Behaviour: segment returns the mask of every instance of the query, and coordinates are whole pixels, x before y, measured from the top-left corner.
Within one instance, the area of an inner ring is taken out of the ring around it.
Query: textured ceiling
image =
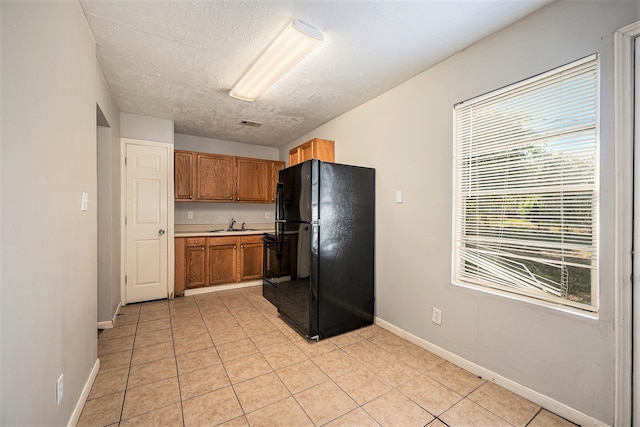
[[[79,0],[97,42],[97,56],[121,111],[174,120],[177,133],[273,147],[281,146],[403,82],[435,64],[547,4],[551,0],[517,0],[313,1],[265,1],[261,0],[169,1]],[[323,31],[325,42],[253,103],[230,98],[228,92],[247,68],[293,19],[299,19]],[[241,120],[263,122],[261,127],[242,126]]]

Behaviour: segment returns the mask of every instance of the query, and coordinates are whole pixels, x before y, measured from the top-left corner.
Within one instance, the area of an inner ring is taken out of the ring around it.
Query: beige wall
[[[108,322],[112,320],[121,301],[121,286],[120,282],[121,252],[120,240],[121,196],[120,176],[122,163],[121,156],[120,133],[120,112],[99,63],[96,64],[96,94],[97,106],[107,122],[97,128],[97,186],[98,262],[98,300],[98,322]]]
[[[96,328],[97,309],[96,304],[96,146],[95,43],[78,2],[37,2],[3,1],[1,5],[2,99],[2,136],[0,177],[2,202],[0,231],[2,239],[1,252],[1,378],[0,425],[66,425],[97,359]],[[55,384],[59,374],[64,374],[64,399],[59,407],[55,402]],[[82,191],[88,192],[90,200],[88,212],[79,210]]]
[[[173,120],[152,117],[129,113],[120,113],[121,135],[123,138],[127,138],[167,143],[174,144],[174,124]]]
[[[637,1],[558,1],[441,63],[399,86],[281,148],[280,157],[284,159],[289,148],[314,137],[333,139],[336,143],[336,161],[374,167],[377,171],[376,208],[376,316],[478,365],[608,424],[613,423],[614,411],[614,193],[614,115],[613,32],[640,18]],[[597,320],[456,286],[451,285],[452,214],[452,111],[454,104],[559,66],[594,53],[601,53],[601,209],[600,314]],[[442,309],[442,326],[435,326],[430,319],[432,306]],[[395,204],[395,190],[404,190],[404,204]]]

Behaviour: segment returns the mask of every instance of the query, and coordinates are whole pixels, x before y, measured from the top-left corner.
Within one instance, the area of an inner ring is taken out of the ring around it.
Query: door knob
[[[161,228],[158,232],[160,236],[164,235],[166,231],[167,230],[162,229]]]

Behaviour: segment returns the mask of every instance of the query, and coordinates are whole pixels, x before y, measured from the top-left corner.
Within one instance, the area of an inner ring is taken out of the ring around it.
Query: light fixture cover
[[[321,32],[301,21],[295,20],[283,32],[268,48],[230,91],[230,96],[244,101],[253,101],[288,72],[323,41],[323,36]]]

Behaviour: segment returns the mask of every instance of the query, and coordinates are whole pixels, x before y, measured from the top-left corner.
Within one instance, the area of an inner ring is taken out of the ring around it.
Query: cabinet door
[[[236,158],[237,184],[237,201],[252,202],[269,202],[268,188],[269,178],[269,161],[260,159],[242,158]]]
[[[289,150],[289,166],[292,166],[297,164],[300,163],[299,148],[299,146]]]
[[[174,250],[175,265],[174,296],[183,296],[186,285],[185,283],[186,277],[186,238],[180,237],[175,238],[174,246],[175,252]]]
[[[185,265],[186,273],[185,284],[186,288],[192,288],[205,286],[207,282],[206,273],[206,258],[207,258],[205,242],[206,242],[206,238],[189,238],[187,241],[186,254],[185,256],[186,260]]]
[[[313,148],[313,158],[328,162],[335,162],[335,146],[333,140],[328,140],[315,138],[311,141]]]
[[[292,166],[310,159],[317,159],[328,162],[335,162],[335,145],[333,140],[328,140],[315,138],[294,148],[289,151],[289,166]]]
[[[306,142],[299,147],[299,161],[300,163],[310,159],[314,158],[313,141],[314,140]]]
[[[271,161],[270,164],[270,168],[271,176],[269,184],[269,203],[275,203],[276,195],[276,190],[277,184],[279,180],[279,171],[285,168],[285,163],[280,161]]]
[[[261,236],[243,236],[240,240],[240,276],[239,281],[257,279],[261,279],[263,271],[262,267],[263,259],[263,245]]]
[[[210,237],[208,240],[208,284],[211,285],[236,282],[237,272],[237,245],[238,241],[237,237],[224,237],[220,238]]]
[[[174,196],[175,200],[186,201],[193,200],[194,193],[195,179],[193,156],[192,152],[179,151],[177,149],[174,153]]]
[[[235,192],[235,157],[201,153],[196,153],[197,188],[196,199],[204,201],[233,201],[233,197]]]

